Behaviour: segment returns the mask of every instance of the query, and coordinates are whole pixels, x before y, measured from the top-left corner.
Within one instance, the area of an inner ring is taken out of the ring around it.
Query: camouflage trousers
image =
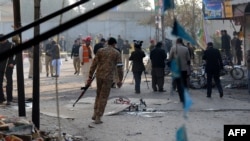
[[[104,113],[108,98],[110,93],[111,87],[113,81],[111,80],[96,78],[97,88],[95,101],[94,108],[94,115],[98,116],[99,117],[103,116],[103,112]]]

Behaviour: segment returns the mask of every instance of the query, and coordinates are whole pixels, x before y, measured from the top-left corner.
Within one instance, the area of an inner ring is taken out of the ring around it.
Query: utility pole
[[[39,66],[40,67],[38,62],[40,62],[40,48],[39,44],[35,45],[34,45],[33,69],[33,100],[32,117],[32,121],[37,129],[41,128],[40,127],[40,70]],[[40,17],[40,4],[41,0],[34,0],[34,20],[38,20]],[[39,35],[40,33],[40,25],[34,27],[34,37]]]
[[[162,0],[157,0],[155,4],[156,5],[155,10],[155,19],[156,31],[155,35],[156,33],[156,40],[157,42],[161,40],[162,40],[163,46],[166,44],[164,44],[165,42],[165,29],[164,18],[165,20],[164,16],[163,5],[162,6],[163,2]]]
[[[162,37],[161,35],[162,39],[162,47],[166,48],[165,47],[165,26],[164,19],[165,21],[164,12],[162,12],[161,17],[161,23],[162,27],[161,32]]]
[[[160,25],[160,15],[159,17],[156,13],[155,18],[155,24],[156,28],[155,32],[156,32],[155,34],[155,38],[158,43],[159,40],[159,38],[160,34],[159,36],[160,32],[159,30],[161,29],[159,29]]]
[[[25,100],[24,83],[23,66],[22,53],[23,52],[16,54],[16,66],[17,78],[18,96],[18,108],[20,118],[21,116],[25,117],[26,115],[25,104]],[[20,4],[20,0],[13,0],[13,4],[14,22],[14,30],[20,28],[21,26],[21,17]],[[13,42],[15,42],[15,45],[19,45],[22,40],[21,35],[21,33],[12,38]]]

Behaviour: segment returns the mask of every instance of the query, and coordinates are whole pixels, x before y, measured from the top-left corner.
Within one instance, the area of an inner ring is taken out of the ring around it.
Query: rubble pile
[[[23,117],[20,117],[10,118],[0,115],[0,141],[82,141],[84,137],[80,136],[74,136],[64,133],[62,133],[61,138],[61,140],[58,134],[58,133],[50,131],[44,132],[46,131],[41,131],[37,130],[32,122]]]
[[[27,118],[20,117],[10,118],[0,115],[0,141],[47,141],[52,141],[51,139],[42,137],[42,134],[37,130],[35,128],[32,122],[26,119]]]

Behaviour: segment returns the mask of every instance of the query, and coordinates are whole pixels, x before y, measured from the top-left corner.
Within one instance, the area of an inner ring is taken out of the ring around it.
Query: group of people
[[[233,38],[232,40],[229,34],[228,36],[227,30],[221,30],[221,46],[222,52],[226,52],[225,53],[226,58],[230,60],[234,64],[241,65],[241,63],[243,60],[243,54],[241,44],[242,46],[242,42],[239,38],[239,33],[235,31],[233,33]]]
[[[58,42],[54,39],[51,38],[44,42],[39,44],[39,72],[42,73],[42,65],[43,53],[45,54],[44,57],[45,62],[46,76],[49,77],[49,76],[54,77],[59,77],[61,72],[61,67],[62,63],[61,58],[61,52],[66,50],[66,42],[63,36],[62,36]],[[28,78],[33,78],[33,68],[34,50],[34,46],[33,46],[27,50],[30,67],[29,65],[29,71]],[[65,61],[67,61],[67,55],[65,55]]]
[[[143,41],[137,40],[133,41],[134,50],[131,52],[132,47],[128,40],[123,40],[119,34],[117,39],[110,37],[108,39],[100,38],[93,48],[91,45],[92,38],[89,35],[85,38],[77,38],[72,46],[71,57],[73,60],[73,65],[75,70],[74,74],[79,75],[81,68],[85,85],[91,85],[94,76],[96,79],[97,88],[96,93],[96,97],[92,119],[98,124],[102,123],[101,118],[103,115],[112,86],[115,85],[121,88],[124,75],[124,71],[130,70],[129,65],[130,63],[132,67],[133,77],[135,81],[134,89],[136,94],[141,94],[141,76],[146,70],[143,59],[146,55],[142,47]],[[180,102],[185,103],[184,96],[185,90],[188,89],[188,79],[190,72],[191,59],[194,59],[194,53],[189,42],[186,46],[183,42],[182,38],[177,38],[176,45],[171,48],[168,57],[162,42],[157,42],[155,45],[154,39],[150,41],[149,55],[152,80],[152,84],[151,86],[154,92],[167,92],[164,88],[164,82],[166,59],[168,59],[170,63],[168,64],[172,71],[173,81],[176,86],[179,96]],[[213,77],[221,97],[223,97],[223,90],[220,82],[219,73],[222,68],[223,70],[222,58],[219,50],[214,48],[212,42],[209,42],[202,58],[206,61],[207,85],[207,97],[211,99],[212,89],[212,79]],[[61,55],[60,56],[61,47],[64,43],[58,43],[54,40],[49,39],[44,49],[45,53],[46,74],[57,77],[60,77]],[[0,87],[3,87],[3,78],[5,73],[7,81],[6,91],[7,95],[7,105],[12,101],[12,78],[13,68],[16,62],[12,56],[7,59],[0,62]],[[0,42],[1,52],[11,48],[14,45],[6,40]],[[3,92],[3,89],[0,89],[0,103],[4,103],[5,99]],[[222,49],[224,49],[227,55],[230,55],[230,48],[228,51],[227,45],[222,44]],[[236,46],[241,43],[236,39],[233,39],[231,44]],[[223,42],[228,42],[228,36],[222,38]],[[235,34],[235,38],[237,38],[237,34]],[[32,72],[29,76],[33,76]],[[33,52],[31,47],[30,52]]]
[[[46,75],[48,78],[50,73],[51,77],[59,77],[61,72],[61,67],[62,63],[61,58],[61,48],[60,44],[59,44],[53,39],[49,39],[46,45],[45,46],[45,61],[46,71]]]

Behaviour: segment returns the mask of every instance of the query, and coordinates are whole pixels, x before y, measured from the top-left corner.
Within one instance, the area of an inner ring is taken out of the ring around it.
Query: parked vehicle
[[[242,80],[244,77],[244,71],[240,65],[234,65],[230,59],[228,59],[225,55],[222,57],[223,65],[225,70],[225,74],[228,74],[229,73],[232,78],[236,80]]]

